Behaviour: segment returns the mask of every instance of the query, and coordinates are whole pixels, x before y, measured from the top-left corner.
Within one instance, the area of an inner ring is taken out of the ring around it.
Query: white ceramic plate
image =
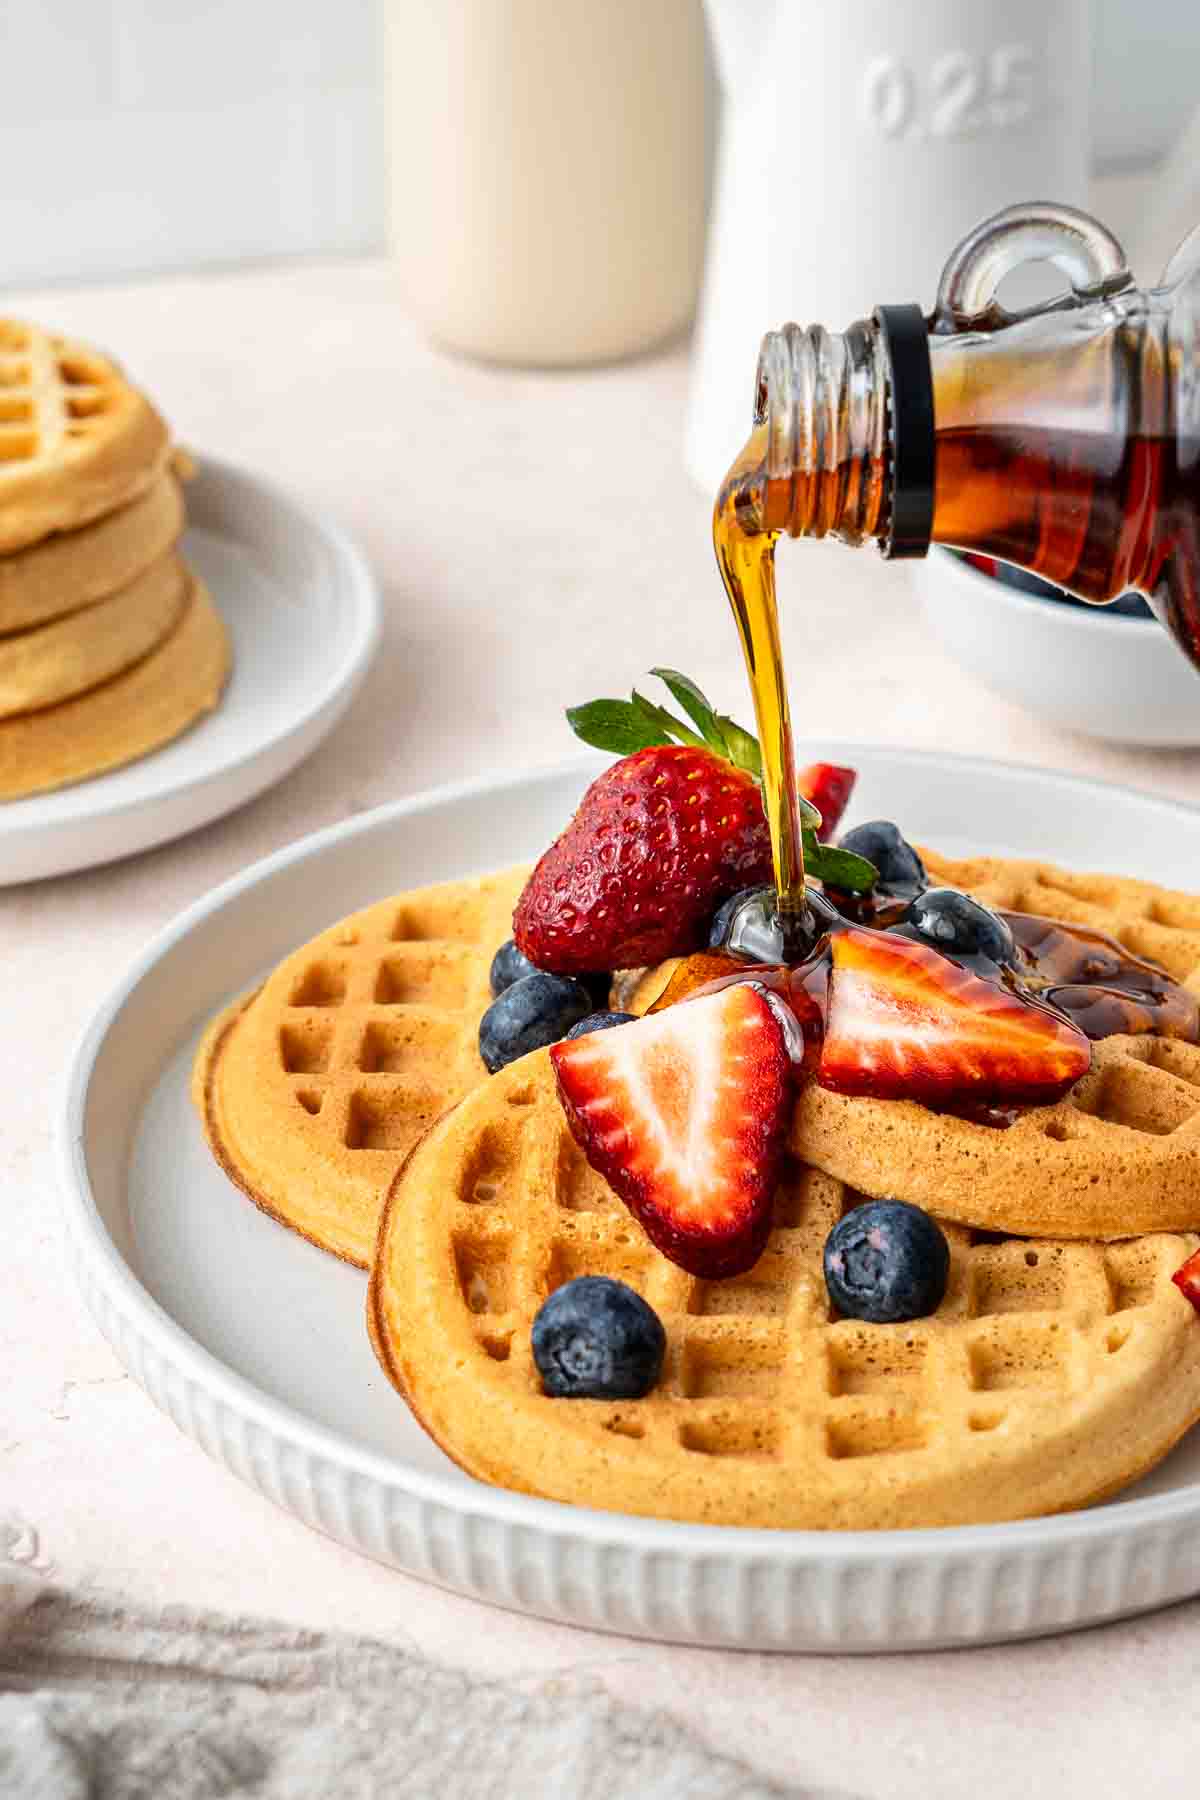
[[[230,681],[218,709],[175,741],[124,768],[62,790],[0,804],[0,886],[74,871],[145,849],[209,823],[278,781],[309,753],[341,716],[367,668],[379,635],[380,605],[375,581],[363,558],[343,533],[258,476],[205,456],[186,492],[189,523],[182,550],[210,588],[232,634],[234,664]]]
[[[696,1527],[573,1508],[482,1486],[455,1468],[422,1433],[377,1368],[363,1329],[364,1277],[293,1236],[249,1205],[212,1163],[187,1097],[188,1067],[200,1025],[216,1007],[319,928],[386,893],[534,857],[563,823],[600,758],[532,776],[445,789],[347,821],[266,859],[192,907],[146,950],[90,1025],[71,1065],[60,1135],[69,1244],[87,1302],[121,1359],[159,1405],[212,1456],[302,1520],[382,1562],[512,1608],[641,1636],[768,1649],[867,1650],[982,1642],[1077,1626],[1149,1608],[1200,1590],[1200,1432],[1127,1497],[1086,1513],[1001,1526],[881,1534],[791,1533]],[[1136,793],[1039,771],[852,745],[801,745],[801,760],[828,755],[861,769],[857,816],[888,816],[948,852],[1046,853],[1076,868],[1103,867],[1186,886],[1200,864],[1200,813]]]

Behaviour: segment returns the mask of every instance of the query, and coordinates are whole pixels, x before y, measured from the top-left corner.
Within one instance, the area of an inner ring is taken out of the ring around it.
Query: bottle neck
[[[883,336],[875,320],[855,322],[844,333],[832,334],[819,325],[789,325],[764,337],[757,374],[756,422],[765,432],[765,479],[761,493],[762,529],[798,537],[834,537],[852,546],[887,536],[892,500],[892,462],[889,450],[889,363]]]

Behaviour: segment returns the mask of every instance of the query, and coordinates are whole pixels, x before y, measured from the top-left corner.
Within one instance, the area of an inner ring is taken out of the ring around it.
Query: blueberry
[[[546,1393],[555,1398],[638,1399],[652,1391],[660,1376],[666,1345],[665,1331],[656,1313],[635,1291],[622,1282],[604,1276],[582,1276],[558,1288],[543,1303],[532,1325],[532,1351]]]
[[[490,973],[490,983],[493,996],[497,997],[519,980],[535,972],[535,966],[517,947],[514,940],[510,939],[497,950],[491,964]]]
[[[823,895],[810,887],[808,893],[810,917],[799,937],[787,937],[781,925],[774,885],[765,885],[742,890],[725,901],[713,917],[709,935],[709,948],[727,950],[756,964],[799,960],[838,916]]]
[[[752,902],[762,902],[767,896],[774,900],[774,888],[770,886],[756,886],[742,889],[727,897],[718,908],[711,921],[707,945],[711,949],[724,949],[728,947],[729,932],[735,916],[742,907]]]
[[[479,1029],[479,1053],[491,1074],[527,1053],[560,1040],[569,1029],[592,1010],[593,1000],[581,983],[571,978],[535,970],[503,990],[483,1015]]]
[[[926,887],[927,877],[921,858],[900,832],[895,824],[885,820],[875,820],[858,825],[841,837],[839,846],[871,861],[878,871],[877,894],[898,897],[913,897]]]
[[[493,996],[497,997],[521,979],[540,970],[518,948],[511,938],[495,953],[490,970],[490,983]],[[612,978],[608,972],[576,973],[572,978],[578,981],[588,992],[596,1009],[607,1007]]]
[[[912,928],[903,933],[927,943],[947,956],[975,963],[977,959],[996,966],[1012,966],[1017,960],[1015,940],[1007,923],[983,905],[956,889],[942,887],[929,889],[914,899],[904,914],[903,925]]]
[[[564,1035],[567,1040],[579,1038],[595,1032],[607,1030],[634,1021],[637,1015],[625,1012],[597,1011],[589,1014],[569,1029]]]
[[[944,1233],[929,1215],[914,1205],[894,1200],[877,1200],[861,1205],[841,1219],[827,1237],[824,1252],[824,1273],[830,1299],[841,1315],[874,1323],[896,1323],[935,1313],[945,1294],[949,1268],[949,1247]]]

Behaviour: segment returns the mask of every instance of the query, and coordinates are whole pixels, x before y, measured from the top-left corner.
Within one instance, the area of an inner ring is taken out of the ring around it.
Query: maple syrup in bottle
[[[742,530],[878,542],[889,557],[923,555],[932,541],[1014,562],[1083,599],[1102,603],[1132,589],[1142,592],[1185,652],[1200,666],[1200,228],[1179,248],[1158,288],[1136,288],[1118,242],[1097,222],[1068,208],[1034,205],[1009,209],[976,228],[946,264],[933,314],[924,319],[916,307],[884,307],[839,335],[790,325],[764,339],[758,370],[755,433],[723,487]],[[994,293],[1005,274],[1030,259],[1056,262],[1072,282],[1067,296],[1016,315],[1002,309]]]
[[[785,678],[780,661],[773,564],[777,537],[833,537],[852,546],[874,540],[888,557],[923,556],[933,541],[1018,564],[1084,600],[1103,603],[1135,588],[1200,669],[1200,227],[1183,243],[1155,289],[1135,286],[1119,243],[1095,219],[1067,207],[1031,204],[1008,209],[983,223],[956,248],[943,273],[934,312],[926,318],[916,306],[884,306],[839,334],[790,324],[764,338],[758,366],[754,430],[719,491],[713,520],[717,558],[742,638],[757,716],[781,914],[803,915],[805,895]],[[1013,315],[1000,305],[995,293],[1005,274],[1028,261],[1052,261],[1071,284],[1063,298]]]

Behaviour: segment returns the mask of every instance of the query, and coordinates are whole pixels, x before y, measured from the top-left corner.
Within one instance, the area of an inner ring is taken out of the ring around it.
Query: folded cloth
[[[61,1592],[0,1558],[0,1793],[8,1800],[330,1800],[508,1800],[517,1796],[567,1800],[757,1800],[784,1795],[823,1800],[814,1792],[773,1784],[738,1762],[711,1753],[699,1739],[666,1717],[618,1704],[594,1682],[575,1676],[531,1683],[478,1681],[382,1642],[176,1609],[147,1615],[108,1597]]]
[[[45,1578],[48,1565],[40,1551],[36,1532],[22,1518],[0,1515],[0,1644],[9,1627],[33,1602],[46,1585]]]

